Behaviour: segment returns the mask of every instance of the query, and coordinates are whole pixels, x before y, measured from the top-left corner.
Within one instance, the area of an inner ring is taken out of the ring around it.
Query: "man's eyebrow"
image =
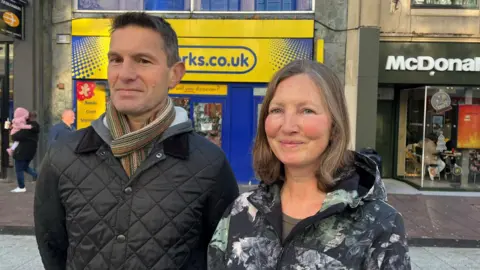
[[[134,54],[130,56],[136,58],[144,57],[149,58],[151,59],[155,57],[152,54],[143,52],[139,52]],[[120,54],[115,52],[108,52],[107,56],[110,57],[120,57]]]
[[[107,56],[110,57],[119,56],[119,54],[115,52],[108,52]]]
[[[152,54],[143,52],[139,52],[141,53],[137,53],[133,54],[133,57],[143,57],[150,58],[154,58],[154,56]]]

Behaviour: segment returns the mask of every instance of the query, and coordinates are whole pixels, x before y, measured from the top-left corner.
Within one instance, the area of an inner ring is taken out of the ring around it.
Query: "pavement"
[[[17,187],[16,182],[0,182],[0,234],[23,234],[32,235],[34,234],[33,219],[33,204],[35,187],[35,183],[26,180],[26,186],[27,192],[23,193],[11,193],[10,191]]]
[[[410,253],[413,270],[421,269],[429,270],[433,269],[438,270],[445,270],[449,269],[462,270],[466,270],[479,269],[480,261],[480,249],[468,248],[449,248],[427,247],[410,247]],[[0,235],[0,270],[43,270],[42,262],[39,256],[35,238],[32,236],[22,236]]]
[[[408,185],[399,181],[386,179],[385,183],[388,195],[388,203],[397,209],[403,215],[410,246],[433,247],[449,247],[480,248],[480,201],[480,193],[462,192],[441,192],[419,191]],[[15,194],[8,192],[15,187],[15,183],[0,183],[0,234],[27,235],[34,235],[33,218],[33,199],[35,187],[35,183],[27,182],[27,193]],[[240,185],[240,189],[243,193],[255,186]]]

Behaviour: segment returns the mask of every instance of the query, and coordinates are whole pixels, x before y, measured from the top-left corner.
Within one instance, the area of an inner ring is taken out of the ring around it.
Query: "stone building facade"
[[[4,37],[0,41],[13,43],[14,56],[13,61],[13,99],[14,107],[22,106],[38,112],[42,130],[41,141],[38,154],[35,162],[37,166],[46,151],[46,137],[50,126],[59,121],[61,113],[65,108],[72,108],[73,104],[74,83],[72,79],[72,21],[82,18],[102,18],[114,15],[110,12],[88,11],[77,12],[74,6],[78,1],[53,0],[35,1],[30,0],[26,10],[26,38],[22,41],[18,41]],[[343,82],[348,82],[347,73],[347,37],[349,33],[346,29],[348,25],[347,14],[349,7],[348,0],[315,0],[314,5],[314,12],[295,12],[234,14],[236,12],[222,13],[168,13],[162,14],[165,18],[218,19],[244,19],[315,20],[312,31],[314,38],[314,59],[317,52],[317,40],[323,43],[322,52],[324,63],[333,69]],[[307,5],[313,0],[306,0]]]
[[[59,120],[63,109],[72,107],[73,92],[72,71],[72,42],[62,43],[57,42],[58,35],[71,35],[72,21],[79,18],[95,18],[112,16],[112,13],[84,12],[75,12],[74,1],[52,0],[35,2],[37,15],[44,20],[37,26],[42,28],[41,35],[43,40],[41,58],[43,60],[41,86],[36,90],[41,94],[42,98],[28,105],[42,110],[41,119],[44,131],[48,132],[48,127]],[[318,0],[314,1],[315,7],[315,13],[243,14],[236,14],[232,12],[228,14],[210,14],[206,13],[198,14],[161,14],[167,18],[197,18],[254,19],[314,19],[319,22],[314,24],[314,32],[315,40],[321,39],[324,43],[324,63],[333,69],[344,82],[345,78],[345,67],[346,57],[345,50],[346,46],[347,32],[343,30],[347,27],[347,11],[348,5],[347,0],[338,0],[332,1]],[[15,104],[25,104],[22,100]]]

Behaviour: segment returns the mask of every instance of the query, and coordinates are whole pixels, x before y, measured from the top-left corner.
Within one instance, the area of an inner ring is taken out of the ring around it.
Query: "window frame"
[[[313,14],[315,11],[315,4],[316,0],[311,0],[312,5],[310,10],[306,10],[294,11],[296,10],[288,11],[205,11],[195,10],[195,1],[201,1],[199,0],[190,0],[190,5],[189,10],[177,10],[179,11],[171,10],[160,10],[156,11],[152,10],[94,10],[88,10],[78,9],[78,0],[72,0],[73,4],[73,13],[97,13],[108,14],[106,13],[114,14],[128,12],[136,11],[138,12],[143,11],[150,14],[227,14],[231,15],[238,14]]]
[[[469,7],[461,5],[454,5],[434,4],[417,4],[416,5],[415,0],[410,0],[411,8],[414,9],[444,9],[463,10],[465,9],[470,10],[475,10],[479,9],[479,5],[480,1],[476,0],[476,6],[472,7]]]

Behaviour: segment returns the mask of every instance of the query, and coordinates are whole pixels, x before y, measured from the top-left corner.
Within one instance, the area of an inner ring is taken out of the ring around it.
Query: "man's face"
[[[158,109],[159,105],[166,101],[169,88],[173,88],[181,79],[186,71],[183,63],[177,63],[171,67],[168,67],[167,60],[167,56],[165,52],[163,39],[160,34],[151,29],[134,26],[127,26],[127,27],[115,30],[112,34],[110,44],[108,72],[108,81],[111,88],[111,100],[116,109],[120,112],[130,116],[142,116],[149,114]]]
[[[72,125],[75,121],[75,113],[72,111],[68,111],[66,115],[67,121],[69,125]]]

